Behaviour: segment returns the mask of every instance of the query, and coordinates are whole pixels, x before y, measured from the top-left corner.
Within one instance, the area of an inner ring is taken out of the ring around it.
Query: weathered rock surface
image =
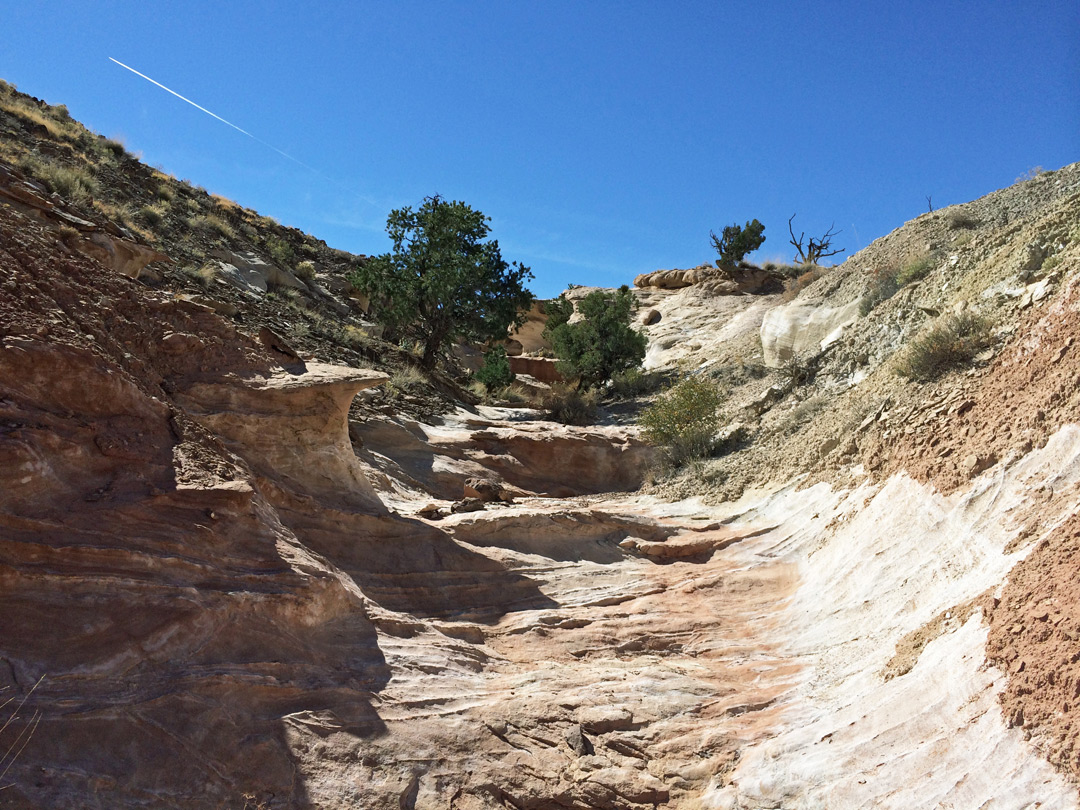
[[[353,425],[353,432],[364,444],[357,452],[366,463],[388,475],[386,490],[393,490],[389,480],[405,481],[431,495],[450,500],[461,498],[464,482],[473,477],[490,480],[522,493],[558,497],[636,489],[657,459],[656,449],[618,427],[576,427],[541,421],[515,422],[498,419],[499,411],[492,408],[490,419],[478,418],[464,411],[444,416],[441,425],[426,425],[407,419],[373,419]]]
[[[76,232],[66,238],[65,244],[82,254],[95,259],[116,272],[131,278],[138,278],[143,269],[150,263],[170,260],[168,256],[135,241],[129,232],[122,232],[114,226],[111,233],[94,223],[80,217],[57,195],[48,196],[44,187],[22,175],[18,170],[8,164],[0,162],[0,200],[54,228],[66,227]]]
[[[241,289],[257,293],[265,293],[271,285],[288,287],[307,290],[307,286],[291,272],[281,268],[250,251],[236,252],[224,251],[219,253],[220,258],[216,263],[216,273],[229,283]]]
[[[328,503],[381,512],[383,506],[368,482],[353,451],[348,432],[348,412],[351,401],[360,390],[384,383],[389,377],[374,371],[310,364],[300,374],[283,370],[269,376],[229,375],[218,381],[198,381],[182,391],[176,401],[197,421],[222,438],[259,475]]]
[[[747,263],[742,263],[733,267],[717,267],[708,263],[689,269],[660,270],[640,275],[634,279],[634,285],[639,288],[653,288],[663,290],[676,290],[691,286],[698,286],[702,292],[713,295],[729,295],[775,293],[783,290],[782,278],[772,271]]]
[[[814,357],[840,338],[842,331],[856,321],[859,315],[859,301],[853,301],[841,306],[832,306],[821,300],[797,300],[788,304],[775,307],[764,314],[760,334],[765,366],[779,368],[797,358],[805,360]]]

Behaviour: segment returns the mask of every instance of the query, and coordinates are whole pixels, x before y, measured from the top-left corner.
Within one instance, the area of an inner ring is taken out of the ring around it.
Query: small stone
[[[170,333],[165,335],[161,342],[161,347],[166,353],[176,355],[200,351],[204,345],[203,341],[195,335],[184,333]]]
[[[581,710],[578,718],[583,729],[594,734],[602,734],[612,731],[632,730],[635,726],[632,713],[624,708],[608,706],[593,706]]]
[[[662,317],[660,312],[655,309],[649,309],[642,313],[640,317],[640,322],[644,325],[649,326],[660,322]]]
[[[584,734],[579,724],[574,724],[565,733],[565,739],[570,748],[579,756],[588,756],[594,754],[594,748],[591,742]]]
[[[453,504],[451,508],[451,513],[465,513],[478,511],[482,511],[486,509],[485,502],[477,498],[466,498]]]
[[[429,520],[439,520],[446,516],[439,504],[429,503],[417,512],[417,515],[422,518]]]

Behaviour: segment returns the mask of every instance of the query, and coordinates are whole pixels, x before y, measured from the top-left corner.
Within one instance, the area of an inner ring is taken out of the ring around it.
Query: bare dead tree
[[[788,222],[791,236],[790,242],[796,249],[798,253],[798,261],[803,264],[818,264],[820,259],[836,255],[843,252],[843,248],[832,249],[831,244],[833,238],[842,231],[833,231],[834,225],[820,238],[811,237],[804,248],[805,231],[801,233],[797,240],[793,233],[792,222],[795,216],[794,213]]]

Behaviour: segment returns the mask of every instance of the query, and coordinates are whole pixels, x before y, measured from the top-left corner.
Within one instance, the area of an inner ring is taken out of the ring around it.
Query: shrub
[[[801,272],[796,277],[786,283],[782,297],[783,302],[788,302],[792,301],[799,296],[801,292],[828,272],[828,268],[822,267],[818,265],[804,265],[800,267]]]
[[[37,171],[37,176],[47,187],[50,191],[55,192],[68,199],[78,201],[86,201],[92,198],[98,191],[98,183],[87,170],[80,167],[72,167],[51,163],[43,163]]]
[[[765,270],[774,273],[786,279],[794,279],[808,271],[805,265],[799,264],[790,264],[767,261],[761,266]]]
[[[296,276],[305,281],[310,281],[314,280],[315,276],[316,267],[314,262],[310,260],[305,260],[297,263],[295,270]]]
[[[897,361],[896,370],[901,376],[918,381],[932,380],[951,368],[970,361],[981,351],[991,344],[992,337],[991,322],[984,317],[968,311],[938,318],[915,337]]]
[[[293,265],[294,255],[292,248],[283,240],[274,236],[268,236],[264,242],[264,246],[272,260],[280,266],[285,267]]]
[[[662,383],[662,376],[657,373],[645,373],[639,367],[612,374],[610,392],[616,399],[628,399],[653,393],[657,390]]]
[[[645,334],[632,328],[631,321],[636,302],[628,287],[624,284],[619,290],[612,292],[597,290],[586,295],[577,306],[582,319],[571,324],[570,319],[574,311],[573,303],[563,295],[547,304],[548,321],[543,334],[550,342],[559,361],[557,367],[564,376],[578,378],[584,387],[595,387],[609,380],[613,375],[639,366],[645,355],[647,340]]]
[[[922,257],[911,260],[901,268],[896,278],[897,285],[901,288],[909,284],[922,279],[932,270],[935,264],[935,258],[931,255],[927,255]]]
[[[880,304],[894,295],[903,287],[925,277],[935,265],[935,259],[931,254],[910,261],[902,267],[887,265],[874,271],[867,292],[860,302],[860,314],[865,316]]]
[[[127,156],[127,152],[123,143],[119,140],[107,138],[102,138],[101,143],[102,147],[106,153],[110,155],[112,159],[117,161],[121,160]]]
[[[670,461],[676,465],[681,465],[692,459],[706,456],[712,451],[716,433],[720,423],[719,408],[721,404],[721,397],[717,386],[710,381],[696,377],[690,377],[681,381],[659,397],[655,403],[643,412],[640,420],[646,439],[665,448]]]
[[[215,281],[219,273],[219,266],[212,262],[209,262],[199,267],[188,265],[183,267],[181,271],[201,286],[207,288]]]
[[[416,396],[424,393],[428,385],[426,377],[418,370],[410,365],[393,372],[386,386],[387,391],[395,398],[408,395]]]
[[[721,236],[717,236],[714,232],[710,232],[711,241],[719,256],[715,263],[717,267],[732,267],[742,261],[746,255],[758,249],[766,240],[763,234],[764,225],[755,218],[743,227],[733,224],[723,228]]]
[[[141,208],[138,214],[138,219],[146,225],[153,228],[161,225],[164,219],[165,212],[163,207],[159,205],[149,205]]]
[[[541,404],[550,419],[569,425],[588,425],[595,421],[599,396],[595,389],[582,390],[565,384],[556,384],[542,397]]]
[[[235,233],[230,225],[224,220],[213,214],[202,214],[193,216],[188,219],[188,224],[191,229],[209,237],[223,237],[229,239],[235,238]]]
[[[475,372],[474,377],[484,385],[488,391],[494,391],[509,386],[513,381],[515,376],[511,370],[505,347],[498,345],[488,350],[484,356],[484,364]]]
[[[872,271],[868,291],[860,301],[860,315],[866,316],[881,303],[890,298],[900,289],[897,280],[899,269],[896,265],[887,265]]]
[[[946,218],[946,223],[949,228],[954,229],[971,229],[976,228],[980,224],[978,220],[972,216],[961,211],[953,211],[948,214]]]

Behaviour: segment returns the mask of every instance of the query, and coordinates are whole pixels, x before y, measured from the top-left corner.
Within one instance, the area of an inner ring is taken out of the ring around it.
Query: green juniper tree
[[[386,229],[393,243],[392,251],[368,260],[351,274],[352,282],[371,297],[373,315],[387,328],[389,337],[413,337],[423,346],[422,367],[433,369],[442,351],[458,338],[478,342],[504,338],[511,327],[520,324],[533,297],[523,283],[533,277],[528,267],[503,260],[497,240],[488,240],[490,218],[460,201],[447,201],[437,195],[426,198],[417,210],[407,207],[390,212]]]
[[[612,292],[596,290],[583,297],[577,307],[581,320],[569,322],[574,311],[574,304],[564,294],[546,305],[548,320],[544,333],[559,360],[558,369],[566,376],[578,378],[584,387],[594,387],[606,382],[616,373],[638,367],[644,359],[647,339],[643,333],[632,328],[630,324],[636,303],[628,287],[624,284],[619,290]]]

